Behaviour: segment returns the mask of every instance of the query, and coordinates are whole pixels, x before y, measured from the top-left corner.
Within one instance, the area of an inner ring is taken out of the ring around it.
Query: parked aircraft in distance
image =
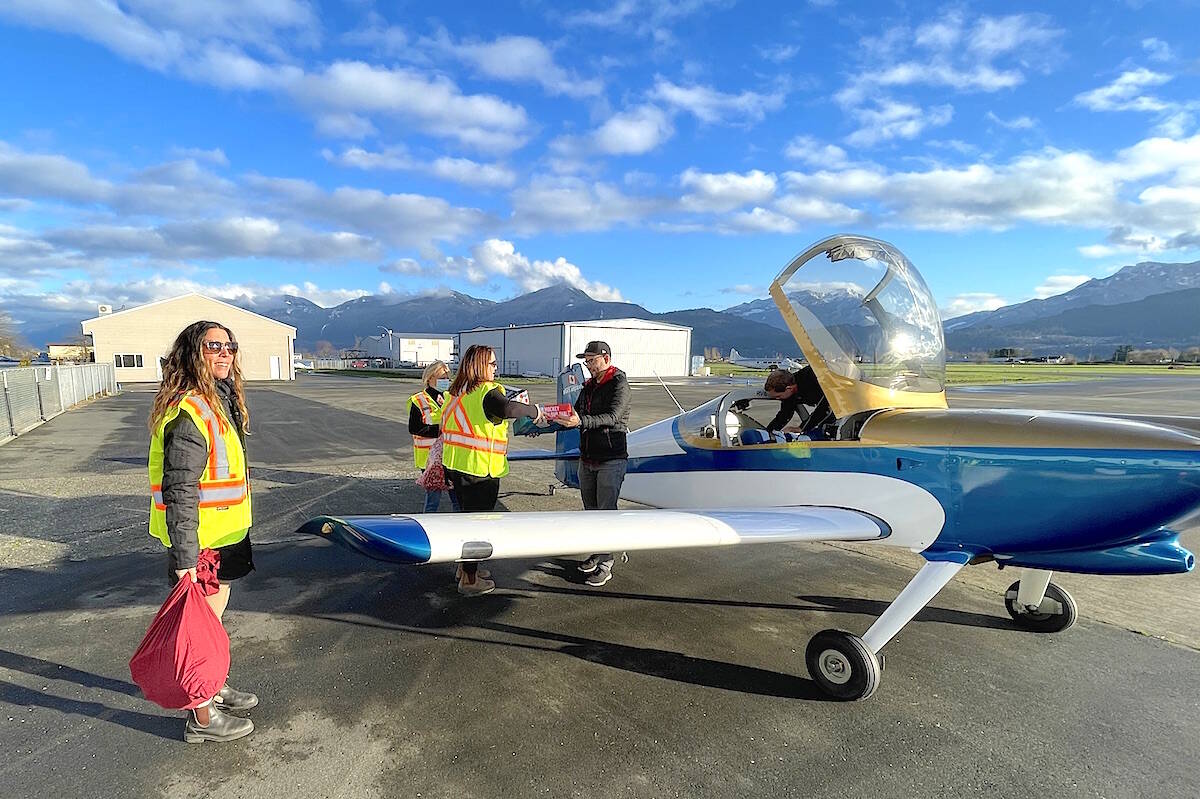
[[[753,359],[742,357],[734,347],[726,361],[732,364],[753,369],[782,369],[793,371],[801,369],[804,364],[797,360],[780,355],[770,358]]]
[[[1117,575],[1159,575],[1192,571],[1195,560],[1171,526],[1200,509],[1200,436],[1184,428],[1089,414],[1014,410],[950,409],[945,398],[945,342],[937,304],[919,273],[897,247],[869,238],[841,234],[817,243],[791,261],[771,284],[771,294],[826,395],[802,423],[802,434],[781,440],[765,430],[780,404],[755,387],[736,388],[695,408],[628,434],[629,466],[620,497],[654,509],[575,512],[435,514],[318,517],[300,528],[377,559],[412,564],[758,543],[849,541],[909,549],[925,560],[912,580],[862,636],[839,630],[818,631],[806,645],[805,665],[822,692],[841,700],[871,697],[881,681],[883,647],[966,565],[1021,569],[1003,599],[1014,625],[1033,632],[1058,632],[1074,624],[1078,607],[1066,590],[1051,581],[1052,571]],[[864,311],[851,323],[797,303],[817,285],[852,291]],[[556,458],[559,478],[572,484],[579,432],[557,432],[555,452],[512,453],[510,459]],[[581,381],[578,363],[559,378],[560,397],[568,400]],[[1035,667],[1029,679],[1060,679]]]

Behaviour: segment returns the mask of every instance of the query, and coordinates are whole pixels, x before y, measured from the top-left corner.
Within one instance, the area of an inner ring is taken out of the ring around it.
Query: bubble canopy
[[[841,235],[822,240],[792,260],[771,284],[770,293],[817,376],[838,418],[868,410],[909,407],[945,407],[945,347],[942,325],[936,303],[918,271],[904,255],[891,244],[862,236]]]

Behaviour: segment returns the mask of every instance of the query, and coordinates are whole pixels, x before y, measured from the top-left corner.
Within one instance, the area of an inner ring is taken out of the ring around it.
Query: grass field
[[[1186,376],[1200,378],[1200,367],[1195,366],[1170,368],[1164,365],[1083,364],[1075,365],[1039,364],[995,364],[949,363],[947,367],[947,381],[949,385],[970,385],[1033,382],[1063,382],[1092,380],[1109,377],[1154,376]],[[767,376],[767,370],[753,370],[721,362],[706,363],[714,375],[741,377]]]

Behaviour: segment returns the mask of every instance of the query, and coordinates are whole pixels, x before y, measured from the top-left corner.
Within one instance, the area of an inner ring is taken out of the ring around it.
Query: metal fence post
[[[39,375],[40,367],[35,367],[33,371],[34,381],[34,394],[37,400],[39,414],[39,418],[43,421],[47,420],[41,394]]]
[[[0,373],[0,378],[3,382],[3,388],[5,399],[5,406],[7,413],[10,435],[15,437],[17,433],[12,411],[11,400],[8,389],[8,384],[7,373]]]

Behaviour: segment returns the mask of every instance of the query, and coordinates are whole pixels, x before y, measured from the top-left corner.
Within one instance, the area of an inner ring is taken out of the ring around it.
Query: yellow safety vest
[[[216,411],[199,395],[189,392],[169,407],[157,427],[150,443],[149,470],[152,498],[150,513],[150,532],[166,546],[170,546],[162,488],[164,461],[164,433],[167,425],[182,413],[186,413],[203,435],[208,446],[208,461],[199,481],[199,515],[198,536],[200,548],[214,548],[235,543],[244,538],[252,522],[251,499],[244,451],[237,431],[221,411]]]
[[[446,395],[442,394],[442,405],[435,400],[423,389],[421,392],[410,397],[408,411],[411,416],[411,409],[414,404],[420,409],[421,416],[423,423],[427,425],[440,424]],[[413,435],[413,449],[416,468],[423,470],[427,464],[430,450],[436,438]]]
[[[464,395],[451,397],[442,408],[441,427],[443,442],[443,464],[445,468],[480,477],[502,477],[508,473],[507,450],[507,420],[494,424],[488,419],[483,407],[483,399],[491,390],[499,387],[498,383],[486,382]]]

